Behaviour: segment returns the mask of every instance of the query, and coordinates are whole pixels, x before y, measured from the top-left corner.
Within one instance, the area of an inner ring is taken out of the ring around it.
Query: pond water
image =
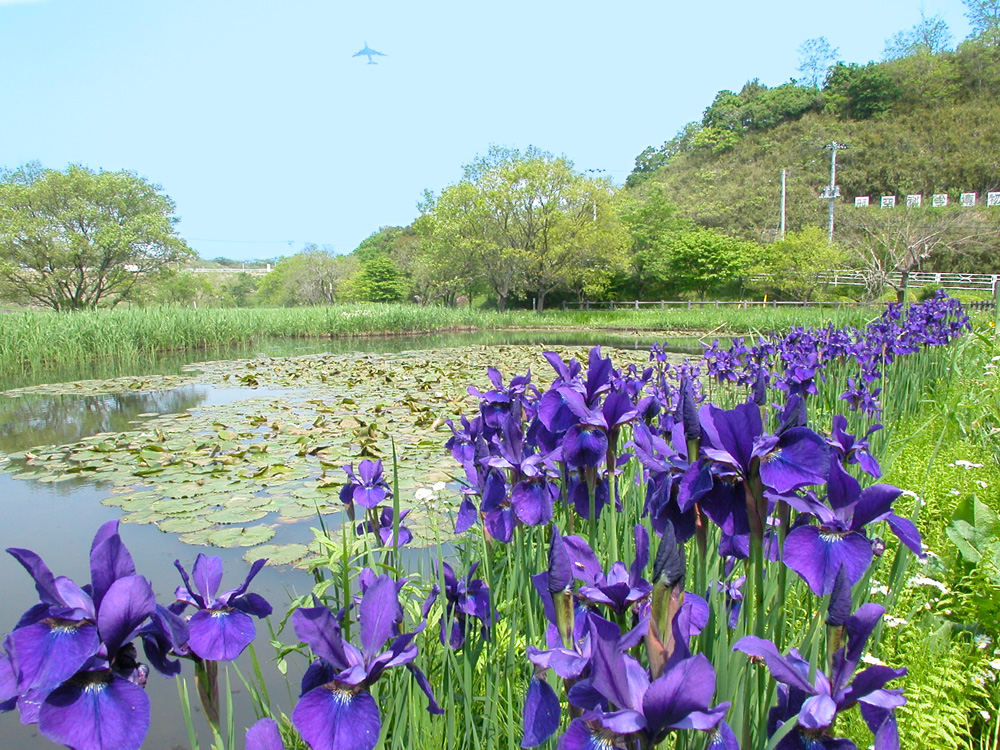
[[[195,546],[216,528],[209,520],[242,509],[280,545],[308,545],[313,539],[314,509],[322,511],[328,528],[340,525],[340,513],[330,488],[343,482],[339,464],[382,446],[393,432],[400,451],[401,497],[420,483],[406,473],[450,458],[440,456],[447,433],[431,415],[459,413],[467,383],[485,384],[485,365],[495,362],[509,378],[521,345],[537,355],[546,347],[605,345],[633,354],[633,361],[642,362],[655,336],[612,336],[560,331],[518,331],[330,341],[269,340],[227,350],[165,357],[156,362],[71,373],[75,379],[150,377],[134,390],[125,383],[46,389],[0,397],[0,471],[0,530],[0,547],[24,547],[39,553],[55,574],[86,582],[89,545],[100,523],[122,517],[121,535],[135,558],[137,571],[151,580],[159,602],[170,601],[180,580],[172,562],[179,558],[188,568],[199,551],[222,556],[226,568],[225,589],[237,585],[246,573],[245,547]],[[189,747],[175,682],[152,673],[147,686],[153,708],[152,726],[144,748],[162,750]],[[20,614],[38,600],[30,578],[9,555],[0,556],[0,634],[11,630]],[[264,568],[252,586],[275,606],[275,626],[292,598],[308,593],[314,581],[306,572],[287,566]],[[211,474],[200,489],[189,489],[194,479],[157,460],[154,450],[197,457],[205,441],[215,441],[211,456],[228,456],[240,473]],[[0,746],[29,749],[53,747],[33,726],[21,726],[15,712],[0,715]],[[272,698],[287,712],[293,704],[304,659],[290,667],[288,683],[271,664],[263,664]],[[231,673],[239,728],[254,721],[247,694],[235,673]],[[142,497],[169,498],[178,515],[144,510]],[[440,510],[416,509],[414,517],[426,536]],[[261,622],[256,647],[263,663],[274,657]],[[443,469],[428,468],[424,485],[447,477]],[[678,346],[683,353],[701,353],[696,339]],[[246,655],[237,663],[244,675],[252,674]],[[151,376],[177,376],[175,387],[158,387],[170,383]],[[169,533],[165,528],[179,528],[190,521],[188,534]],[[199,358],[201,375],[183,368]],[[204,501],[209,486],[222,500]],[[201,732],[202,747],[211,743],[207,732]],[[409,562],[428,553],[413,550]],[[190,666],[184,669],[193,692]],[[408,352],[388,359],[378,355]]]

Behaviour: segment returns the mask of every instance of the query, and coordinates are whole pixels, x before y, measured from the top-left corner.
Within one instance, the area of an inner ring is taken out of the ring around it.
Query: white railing
[[[1000,274],[972,274],[924,272],[910,272],[908,280],[908,287],[920,287],[931,284],[939,288],[946,289],[980,291],[992,291],[1000,280]],[[837,270],[818,274],[819,280],[824,283],[835,286],[866,286],[865,273],[855,270]],[[900,283],[900,272],[888,273],[888,283]]]

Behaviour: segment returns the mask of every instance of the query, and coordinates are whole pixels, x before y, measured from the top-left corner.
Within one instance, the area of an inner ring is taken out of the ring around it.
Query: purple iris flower
[[[363,523],[358,525],[356,529],[357,533],[367,532],[377,536],[381,545],[388,547],[396,546],[401,547],[413,541],[413,535],[409,528],[403,525],[403,521],[411,513],[410,509],[405,510],[400,513],[398,524],[399,535],[398,543],[394,545],[393,538],[395,518],[393,508],[389,506],[373,509],[375,513],[375,519],[371,518]]]
[[[495,620],[495,613],[492,607],[489,586],[481,579],[472,579],[473,575],[479,566],[478,562],[473,564],[464,578],[459,579],[450,565],[443,561],[442,565],[445,587],[446,609],[440,623],[440,642],[454,649],[460,649],[465,645],[467,617],[471,617],[479,620],[481,624],[481,634],[484,640],[489,639],[489,628]],[[450,633],[447,623],[451,622]]]
[[[142,744],[150,723],[150,702],[143,689],[149,669],[138,662],[133,640],[156,606],[152,589],[146,578],[136,574],[132,558],[119,537],[117,520],[101,525],[90,551],[91,584],[81,588],[67,577],[55,577],[41,559],[30,550],[11,548],[7,550],[33,577],[41,601],[24,614],[13,631],[3,641],[4,656],[0,660],[0,704],[7,709],[15,699],[23,724],[38,723],[40,732],[54,742],[82,750],[135,750]]]
[[[245,746],[246,750],[285,750],[277,722],[270,718],[262,718],[246,731]]]
[[[569,691],[569,703],[583,711],[582,716],[573,719],[558,745],[561,750],[591,750],[596,747],[656,747],[672,731],[685,729],[712,730],[719,724],[729,706],[727,702],[713,708],[711,704],[715,691],[715,673],[709,661],[701,654],[671,661],[660,677],[652,680],[639,662],[626,653],[628,635],[623,638],[617,625],[591,613],[588,618],[593,646],[590,676],[576,683]]]
[[[629,610],[638,602],[647,597],[652,590],[652,585],[641,576],[649,560],[649,534],[642,525],[636,525],[634,531],[636,554],[630,567],[626,568],[624,562],[614,562],[606,576],[603,571],[597,557],[587,542],[579,536],[564,536],[564,542],[568,552],[574,577],[583,582],[578,594],[586,601],[603,605],[620,614]]]
[[[221,557],[198,554],[190,577],[178,560],[173,563],[179,571],[184,584],[175,590],[176,603],[171,609],[178,615],[189,605],[198,609],[188,620],[189,636],[187,645],[195,656],[209,661],[233,661],[256,637],[256,628],[250,616],[264,618],[273,612],[270,604],[260,595],[247,592],[248,586],[267,561],[255,560],[242,586],[217,595],[223,577],[223,566]]]
[[[847,636],[847,643],[833,654],[831,675],[817,669],[813,683],[809,681],[811,666],[794,647],[784,656],[772,642],[755,636],[746,636],[736,643],[734,649],[764,660],[773,677],[778,683],[778,703],[769,713],[768,734],[772,736],[785,723],[797,715],[797,727],[778,742],[775,750],[857,750],[850,740],[832,737],[836,717],[856,704],[860,704],[862,716],[875,736],[877,750],[900,750],[894,709],[906,703],[901,690],[884,688],[887,683],[906,674],[906,669],[895,669],[885,666],[873,666],[855,674],[868,639],[885,611],[879,604],[870,603],[862,606],[844,625]]]
[[[552,520],[554,502],[559,496],[559,489],[554,481],[559,475],[553,461],[558,459],[558,451],[554,454],[530,453],[525,450],[524,437],[521,431],[521,425],[508,420],[501,431],[502,439],[495,439],[493,445],[499,454],[484,459],[484,463],[491,468],[509,470],[512,474],[513,486],[510,493],[510,505],[519,522],[533,526],[546,524]]]
[[[918,556],[923,556],[920,534],[911,520],[893,514],[891,504],[903,493],[899,488],[884,484],[876,484],[865,489],[835,461],[831,466],[827,490],[828,507],[811,495],[785,498],[792,507],[819,518],[820,525],[801,524],[790,531],[785,541],[783,561],[802,577],[817,596],[832,594],[839,569],[844,568],[851,586],[860,580],[873,559],[872,543],[863,532],[868,524],[885,520],[895,535]]]
[[[313,750],[372,750],[377,744],[381,728],[380,709],[368,689],[389,669],[406,665],[429,700],[428,712],[441,714],[426,676],[412,664],[418,653],[415,637],[427,624],[423,621],[414,631],[400,634],[403,611],[398,598],[397,583],[387,575],[376,576],[367,570],[369,583],[358,605],[361,649],[343,638],[340,624],[329,609],[323,606],[299,609],[293,613],[292,620],[296,635],[310,647],[317,658],[303,676],[301,697],[292,714],[293,725]]]
[[[736,628],[738,622],[744,595],[741,589],[747,580],[745,575],[737,578],[729,582],[718,581],[716,583],[718,592],[725,594],[727,613],[728,611],[728,625],[730,629]]]
[[[597,467],[607,456],[609,449],[614,449],[620,429],[623,425],[635,419],[638,413],[630,398],[624,393],[608,393],[599,409],[588,403],[583,394],[567,389],[564,394],[565,402],[577,419],[577,423],[566,431],[562,445],[562,456],[569,464],[579,467]]]
[[[492,385],[493,389],[483,393],[472,385],[467,389],[469,394],[480,400],[480,411],[485,426],[493,430],[500,430],[503,422],[513,413],[520,419],[520,400],[530,384],[531,377],[530,372],[523,376],[515,376],[511,381],[509,387],[504,385],[501,373],[495,368],[489,366],[487,373]]]
[[[381,460],[364,459],[360,463],[356,475],[351,465],[345,465],[343,468],[350,482],[342,487],[340,493],[341,501],[346,505],[357,504],[367,508],[374,508],[387,498],[392,496],[392,491],[384,478]]]
[[[868,440],[871,435],[882,428],[882,424],[875,424],[870,427],[863,438],[859,439],[852,434],[847,433],[847,419],[842,415],[834,415],[832,422],[831,435],[827,442],[834,450],[844,464],[857,464],[864,471],[875,478],[881,477],[881,470],[877,461],[869,451],[870,446]]]
[[[758,476],[764,488],[783,494],[811,484],[822,484],[830,471],[830,450],[821,437],[806,427],[791,427],[773,435],[764,434],[759,408],[751,401],[729,410],[723,410],[709,403],[699,410],[702,427],[701,459],[690,466],[683,477],[678,497],[680,509],[685,512],[697,501],[701,508],[723,531],[720,553],[744,558],[749,555],[749,537],[754,523],[759,527],[754,531],[763,539],[765,518],[751,518],[748,509],[751,488],[746,484]]]

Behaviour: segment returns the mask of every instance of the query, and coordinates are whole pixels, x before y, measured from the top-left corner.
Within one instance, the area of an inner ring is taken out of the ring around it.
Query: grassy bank
[[[721,335],[734,335],[787,328],[792,325],[863,324],[877,313],[873,308],[837,309],[735,309],[728,307],[692,309],[549,312],[512,311],[501,314],[489,311],[406,305],[344,305],[307,308],[194,309],[177,307],[119,309],[67,314],[48,312],[14,313],[0,316],[0,380],[46,377],[46,373],[62,372],[97,362],[130,362],[168,352],[205,349],[268,337],[350,337],[454,330],[553,327],[678,332],[711,332]]]

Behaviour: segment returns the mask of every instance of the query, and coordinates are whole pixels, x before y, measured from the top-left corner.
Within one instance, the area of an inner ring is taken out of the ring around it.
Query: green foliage
[[[394,260],[388,256],[376,255],[363,263],[360,271],[354,282],[354,293],[357,298],[371,302],[397,302],[403,299],[407,292],[408,285]]]
[[[982,502],[973,494],[959,504],[946,531],[949,539],[954,543],[963,562],[970,568],[983,562],[991,564],[995,572],[1000,558],[1000,518],[989,506]]]
[[[809,300],[815,296],[821,284],[818,274],[842,267],[845,255],[843,249],[828,240],[826,233],[818,227],[807,227],[800,231],[787,233],[786,237],[762,248],[760,265],[755,271],[766,278],[762,283],[767,294],[780,299]]]
[[[421,273],[431,270],[440,274],[442,285],[454,285],[456,275],[468,288],[479,280],[496,298],[499,311],[503,311],[511,295],[521,292],[536,296],[540,310],[547,294],[558,289],[569,290],[593,283],[593,273],[600,268],[611,276],[623,263],[621,255],[625,244],[612,203],[614,191],[609,181],[588,178],[575,172],[571,161],[531,148],[523,152],[493,146],[488,154],[465,166],[463,181],[446,188],[438,198],[430,194],[422,207],[424,214],[419,230],[429,257]]]
[[[863,120],[885,114],[891,110],[893,102],[901,96],[902,92],[899,86],[887,72],[883,66],[877,63],[865,65],[837,63],[830,71],[824,89],[829,107],[831,107],[842,116],[852,119]]]
[[[759,254],[759,246],[730,237],[714,230],[697,229],[680,233],[669,238],[662,246],[662,253],[653,258],[649,265],[653,273],[663,285],[685,292],[693,292],[702,298],[711,291],[738,281],[746,275],[756,262]]]
[[[372,258],[391,254],[395,242],[404,232],[403,227],[389,226],[380,229],[361,242],[361,244],[351,253],[362,262],[366,262]]]
[[[223,282],[222,291],[226,301],[236,307],[247,307],[254,303],[257,290],[257,280],[250,274],[243,272],[232,275]]]
[[[93,309],[104,303],[117,304],[141,288],[140,282],[148,275],[194,255],[175,231],[174,203],[158,187],[131,172],[96,172],[78,165],[71,165],[63,172],[31,165],[0,176],[0,296],[19,302],[43,305],[58,311]]]
[[[755,79],[746,84],[738,94],[725,90],[719,93],[704,114],[702,125],[707,130],[726,130],[736,132],[768,130],[783,122],[800,118],[805,112],[822,109],[823,101],[815,87],[800,86],[794,83],[787,83],[771,89]]]
[[[262,278],[259,285],[259,299],[262,304],[288,306],[331,304],[342,299],[347,281],[358,269],[358,260],[350,256],[338,256],[310,245],[301,252],[289,258],[284,258],[277,262],[273,270]]]

